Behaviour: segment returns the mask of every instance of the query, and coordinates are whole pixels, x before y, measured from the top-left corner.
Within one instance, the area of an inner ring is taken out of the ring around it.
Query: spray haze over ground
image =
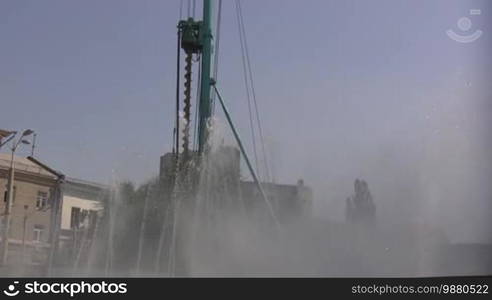
[[[487,20],[492,7],[488,1],[289,1],[242,1],[268,155],[273,177],[277,183],[295,184],[299,178],[314,190],[313,217],[286,224],[277,233],[235,207],[225,212],[203,203],[208,208],[190,218],[191,237],[185,254],[192,275],[200,276],[399,276],[491,273],[492,259],[481,246],[492,243],[492,175],[490,121],[492,98],[489,83],[492,72],[490,54],[492,26]],[[89,257],[61,270],[62,274],[104,275],[108,236],[113,236],[111,275],[169,276],[173,233],[169,231],[173,207],[159,200],[161,195],[171,193],[156,182],[160,156],[172,150],[176,21],[181,1],[112,1],[71,2],[49,1],[1,2],[0,19],[7,20],[0,32],[7,42],[0,48],[0,84],[2,99],[11,111],[1,116],[11,128],[35,128],[39,135],[37,155],[69,175],[110,184],[117,192],[100,226],[107,226]],[[219,74],[217,81],[250,154],[252,150],[241,67],[237,26],[232,4],[224,1]],[[354,194],[354,179],[366,179],[376,207],[375,224],[368,226],[346,222],[346,198]],[[472,19],[474,28],[481,28],[485,34],[474,43],[460,44],[448,38],[444,31],[456,28],[456,21],[474,7],[485,13]],[[222,113],[216,112],[211,146],[236,145]],[[227,194],[221,201],[239,204],[245,200]],[[251,180],[242,161],[241,177]],[[260,176],[265,179],[266,171],[260,162]],[[204,186],[208,174],[200,177],[200,187]],[[477,246],[471,250],[465,244]]]

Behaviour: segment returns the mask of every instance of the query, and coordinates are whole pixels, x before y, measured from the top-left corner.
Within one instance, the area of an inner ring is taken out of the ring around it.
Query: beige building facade
[[[25,158],[15,156],[14,161],[14,165],[15,171],[13,197],[9,235],[9,251],[7,262],[12,263],[21,261],[25,263],[40,264],[46,259],[47,251],[49,247],[49,241],[51,222],[51,215],[52,211],[51,207],[53,190],[57,183],[55,176]],[[7,201],[7,189],[11,156],[10,154],[0,153],[0,194],[1,198],[0,207],[0,212],[2,221],[0,227],[1,232],[3,232],[4,226],[5,208]]]
[[[75,234],[94,224],[95,220],[100,216],[103,208],[102,202],[108,190],[106,186],[68,177],[59,182],[59,174],[40,163],[36,163],[26,158],[14,156],[14,186],[9,233],[9,242],[7,264],[12,265],[21,263],[25,265],[42,265],[47,262],[52,240],[59,240],[56,256],[68,248],[73,248]],[[11,159],[11,153],[0,153],[0,195],[1,199],[0,206],[0,233],[3,232],[4,226],[5,209],[7,201],[8,182]],[[54,211],[56,201],[61,201],[58,212]],[[56,232],[53,228],[57,223],[60,230]],[[55,191],[61,189],[61,194]]]

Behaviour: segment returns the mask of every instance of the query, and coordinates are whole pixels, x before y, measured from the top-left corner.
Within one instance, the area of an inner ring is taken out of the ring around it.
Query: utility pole
[[[28,205],[24,205],[24,212],[23,225],[22,244],[22,263],[24,266],[25,262],[25,242],[27,225],[27,221],[28,215],[27,216]]]
[[[12,148],[11,154],[11,158],[9,170],[9,175],[7,189],[7,200],[5,205],[4,220],[4,226],[2,236],[1,262],[3,266],[7,263],[8,251],[8,241],[10,228],[10,224],[11,216],[10,217],[12,203],[13,201],[14,179],[15,172],[14,169],[14,154],[15,152]]]
[[[51,195],[52,202],[51,207],[51,219],[49,241],[50,247],[45,271],[47,276],[51,276],[55,257],[58,251],[58,244],[60,231],[61,221],[61,213],[63,198],[63,185],[64,185],[66,176],[62,173],[53,169],[31,156],[26,158],[50,173],[56,176],[56,182]]]

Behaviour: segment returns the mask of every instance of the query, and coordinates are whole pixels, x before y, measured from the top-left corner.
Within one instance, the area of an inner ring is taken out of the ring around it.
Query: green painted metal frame
[[[244,147],[241,139],[236,129],[229,112],[215,84],[214,80],[211,81],[212,85],[228,122],[231,129],[242,154],[248,168],[252,176],[254,181],[258,188],[262,197],[267,205],[269,212],[276,226],[279,227],[279,223],[273,208],[273,206],[267,196],[251,163]]]
[[[212,0],[203,0],[203,20],[200,34],[201,36],[201,85],[199,107],[198,142],[198,150],[200,154],[204,152],[208,136],[207,127],[207,123],[211,116],[211,88],[213,87],[219,101],[239,147],[245,161],[254,181],[258,188],[262,197],[267,205],[269,212],[276,226],[279,227],[279,223],[271,203],[267,196],[251,163],[247,154],[227,108],[215,84],[215,80],[211,76],[211,69],[213,53],[212,17]]]
[[[201,85],[199,107],[198,141],[198,149],[199,153],[203,153],[207,139],[207,123],[211,116],[211,71],[213,46],[212,25],[212,0],[203,0],[203,21],[201,31],[201,42],[202,46],[201,63]]]

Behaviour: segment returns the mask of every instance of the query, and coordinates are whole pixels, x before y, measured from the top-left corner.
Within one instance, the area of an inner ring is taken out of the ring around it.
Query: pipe
[[[264,200],[267,205],[269,212],[277,227],[281,226],[280,225],[276,216],[272,205],[266,194],[263,189],[255,171],[252,166],[248,156],[243,145],[240,137],[233,123],[229,112],[215,84],[215,80],[212,80],[211,83],[216,93],[222,108],[235,138],[249,170]]]

